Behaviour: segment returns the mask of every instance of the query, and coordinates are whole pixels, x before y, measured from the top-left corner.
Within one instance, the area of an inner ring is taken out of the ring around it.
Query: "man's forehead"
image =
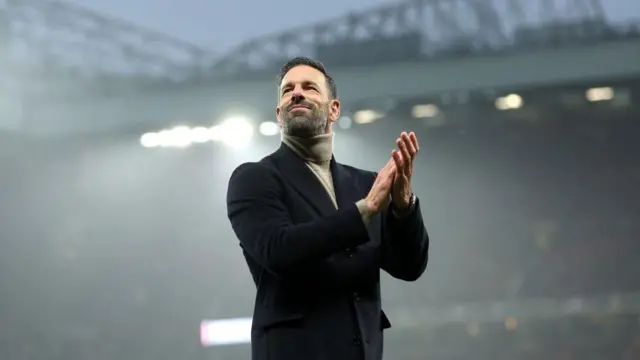
[[[282,80],[280,85],[282,86],[289,83],[294,83],[309,82],[320,83],[323,81],[324,77],[323,73],[316,69],[310,66],[305,65],[301,65],[293,68],[286,73]]]

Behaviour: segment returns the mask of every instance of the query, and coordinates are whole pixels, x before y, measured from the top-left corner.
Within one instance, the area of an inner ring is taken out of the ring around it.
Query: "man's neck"
[[[307,138],[301,138],[283,134],[282,137],[282,141],[296,153],[300,157],[305,161],[318,162],[322,162],[331,160],[333,149],[333,138],[334,134],[330,133]]]

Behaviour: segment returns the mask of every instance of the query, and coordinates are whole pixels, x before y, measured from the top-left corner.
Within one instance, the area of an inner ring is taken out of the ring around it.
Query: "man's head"
[[[333,80],[321,63],[305,57],[297,57],[287,62],[283,67],[278,79],[278,105],[276,109],[277,120],[284,134],[293,136],[306,138],[318,135],[330,133],[332,123],[336,121],[340,115],[340,104],[337,98],[337,91]]]

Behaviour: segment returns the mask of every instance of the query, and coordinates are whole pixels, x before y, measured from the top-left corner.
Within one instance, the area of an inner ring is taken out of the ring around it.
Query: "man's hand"
[[[391,192],[393,204],[396,209],[401,210],[407,209],[410,205],[412,193],[411,184],[411,180],[413,168],[413,162],[419,150],[418,139],[414,132],[408,133],[402,132],[400,136],[396,141],[398,148],[392,151],[392,158],[395,164],[397,170],[394,178]]]
[[[366,211],[373,215],[386,209],[390,202],[390,195],[393,182],[396,175],[396,163],[391,159],[378,174],[374,182],[370,191],[365,199]]]

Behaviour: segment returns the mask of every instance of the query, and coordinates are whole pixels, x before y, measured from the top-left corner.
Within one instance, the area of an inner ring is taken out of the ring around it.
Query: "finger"
[[[392,157],[388,162],[386,166],[386,167],[392,169],[390,168],[395,168],[396,166],[395,160]]]
[[[418,140],[417,135],[413,132],[410,133],[410,138],[415,149],[416,149],[416,153],[419,152],[419,148],[420,149]]]
[[[390,174],[395,173],[396,166],[395,161],[392,157],[380,171],[376,177],[375,181],[374,179],[374,184],[376,184],[382,181],[383,183],[389,176],[390,178]]]
[[[383,176],[387,177],[389,176],[396,171],[396,164],[394,159],[392,158],[391,158],[383,170]]]
[[[397,175],[397,171],[395,165],[394,166],[393,171],[391,171],[385,181],[386,186],[390,188],[392,187],[393,182]]]
[[[406,146],[408,150],[412,160],[417,152],[414,146],[409,134],[403,133],[402,135],[402,139]]]
[[[405,160],[400,149],[398,144],[398,148],[392,150],[392,156],[390,161],[393,162],[395,168],[398,169],[398,164],[399,166],[400,164],[400,169],[403,165]],[[396,159],[394,159],[394,153],[398,153],[397,154],[399,157],[399,164],[396,161]],[[397,145],[397,140],[396,143]]]
[[[404,163],[403,165],[404,160],[402,156],[400,151],[396,149],[395,148],[392,152],[392,158],[394,162],[394,165],[396,169],[403,169]]]
[[[398,137],[395,142],[396,146],[396,151],[398,151],[403,164],[404,166],[404,163],[407,159],[405,155],[402,151],[402,147],[403,141],[401,137]]]
[[[389,161],[387,161],[387,162],[384,166],[385,169],[391,167],[394,162],[393,163],[393,159],[389,159]]]
[[[406,172],[410,167],[412,156],[409,152],[409,148],[408,150],[407,145],[402,139],[398,139],[397,142],[396,142],[400,150],[402,155],[403,161],[402,167],[399,167],[400,171]]]

